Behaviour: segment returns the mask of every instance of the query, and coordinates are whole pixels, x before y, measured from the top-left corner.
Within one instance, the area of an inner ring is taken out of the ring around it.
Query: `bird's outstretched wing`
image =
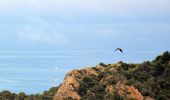
[[[113,51],[121,51],[119,52],[123,53],[123,50],[119,48],[118,48]]]
[[[118,49],[118,48],[114,50],[115,51],[119,50]]]

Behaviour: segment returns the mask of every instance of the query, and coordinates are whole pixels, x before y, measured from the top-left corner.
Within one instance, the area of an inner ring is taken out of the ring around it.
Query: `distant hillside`
[[[128,64],[123,62],[119,62],[115,64],[107,64],[101,63],[99,64],[95,67],[87,67],[81,70],[74,70],[67,73],[64,80],[60,86],[51,88],[49,91],[44,91],[44,93],[42,94],[31,95],[27,95],[23,93],[18,94],[12,93],[8,91],[4,91],[0,92],[0,100],[54,100],[108,100],[170,100],[170,52],[166,51],[168,52],[165,52],[161,55],[157,57],[152,61],[148,61],[141,64]]]
[[[0,92],[0,100],[53,100],[54,95],[57,93],[58,87],[52,87],[50,90],[46,91],[45,91],[41,94],[34,94],[28,95],[23,92],[17,93],[19,94],[15,93],[11,93],[10,91],[6,90]]]

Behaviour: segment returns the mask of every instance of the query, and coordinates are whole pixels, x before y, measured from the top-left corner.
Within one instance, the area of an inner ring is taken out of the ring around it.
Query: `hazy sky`
[[[17,92],[22,91],[29,93],[37,93],[56,85],[57,84],[61,83],[65,73],[70,69],[81,68],[90,65],[94,65],[100,62],[110,63],[122,60],[126,62],[142,62],[145,60],[151,60],[156,56],[167,50],[170,50],[170,5],[170,0],[0,0],[0,90],[7,89]],[[114,53],[113,50],[118,47],[123,48],[125,54]]]

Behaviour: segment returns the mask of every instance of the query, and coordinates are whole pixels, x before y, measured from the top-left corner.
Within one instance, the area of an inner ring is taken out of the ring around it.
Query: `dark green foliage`
[[[109,66],[103,63],[100,63],[99,65],[104,67],[108,67]]]
[[[131,85],[135,86],[141,92],[143,96],[150,96],[156,99],[157,100],[166,100],[170,99],[170,68],[168,64],[168,63],[170,59],[170,54],[169,52],[165,52],[163,55],[156,57],[156,58],[153,62],[149,62],[141,64],[137,69],[131,72],[133,81],[132,80]]]
[[[128,64],[124,63],[121,64],[122,69],[127,71],[129,68]]]
[[[27,97],[25,93],[23,92],[22,92],[18,94],[17,97],[18,100],[25,100],[23,99]]]
[[[87,91],[89,88],[93,88],[97,83],[96,81],[89,77],[84,77],[80,86],[77,90],[77,91],[80,96],[84,96],[87,92]]]
[[[160,76],[160,75],[164,74],[165,68],[164,69],[163,65],[159,64],[154,66],[152,67],[154,67],[152,71],[151,70],[151,75],[154,77]]]
[[[108,75],[104,72],[101,72],[98,76],[99,79],[101,79],[107,76]]]
[[[12,93],[8,91],[5,90],[5,91],[0,92],[0,100],[53,100],[53,98],[56,93],[58,89],[58,87],[53,87],[48,91],[44,91],[43,94],[37,94],[31,95],[27,95],[23,92],[21,92],[18,94]]]
[[[87,92],[87,89],[85,85],[81,85],[78,89],[77,91],[80,96],[84,96]]]
[[[117,82],[117,80],[112,77],[108,79],[107,80],[107,85],[115,85]]]
[[[98,71],[100,70],[95,67],[92,67],[93,70]]]
[[[112,97],[113,99],[112,100],[124,100],[118,93],[115,93],[115,95]],[[111,99],[110,100],[111,100]]]
[[[167,64],[170,60],[170,54],[167,50],[166,52],[164,52],[162,56],[155,57],[157,58],[153,61],[158,63]]]
[[[5,90],[1,92],[0,93],[0,100],[5,100],[6,99],[13,100],[18,96],[15,94],[10,92],[10,91]]]

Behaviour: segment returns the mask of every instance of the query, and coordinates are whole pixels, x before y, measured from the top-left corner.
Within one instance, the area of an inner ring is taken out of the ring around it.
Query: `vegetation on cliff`
[[[151,61],[144,62],[141,64],[129,64],[122,62],[121,62],[114,64],[107,64],[101,63],[99,64],[95,67],[88,67],[84,69],[80,70],[75,70],[70,72],[66,75],[64,83],[74,84],[75,83],[79,85],[75,86],[62,84],[60,88],[59,87],[60,92],[61,93],[57,93],[55,97],[60,100],[66,98],[70,100],[71,98],[73,99],[77,99],[81,98],[81,100],[125,100],[129,99],[138,100],[169,100],[170,98],[170,54],[167,50],[167,52],[163,53],[163,55],[157,56],[155,60]],[[67,91],[70,88],[72,88],[69,93],[65,94],[67,92],[63,91],[62,91],[64,87]],[[70,77],[75,81],[69,82],[66,80]],[[67,95],[72,92],[76,93],[76,96],[72,95]]]

